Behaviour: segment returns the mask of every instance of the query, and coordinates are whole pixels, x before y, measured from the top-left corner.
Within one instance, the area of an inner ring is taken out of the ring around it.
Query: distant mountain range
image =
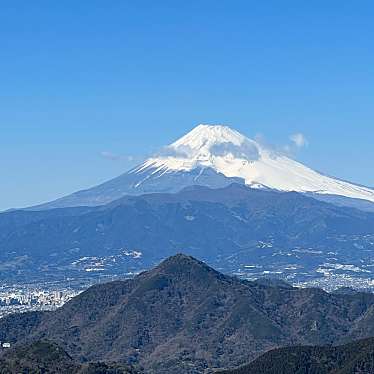
[[[371,252],[374,248],[374,214],[354,209],[339,207],[316,200],[295,192],[278,192],[260,189],[252,189],[242,184],[232,184],[224,188],[190,187],[173,194],[160,193],[137,196],[127,196],[104,206],[67,208],[37,211],[14,211],[0,214],[0,276],[4,279],[28,279],[36,276],[51,279],[59,275],[64,276],[96,273],[107,274],[141,270],[158,263],[167,256],[183,251],[207,261],[227,272],[246,271],[276,271],[283,275],[315,271],[322,266],[350,271],[354,274],[371,275]]]
[[[127,195],[139,195],[147,193],[164,192],[177,192],[188,186],[199,185],[215,188],[223,187],[233,183],[242,183],[253,188],[306,193],[317,198],[322,198],[337,205],[350,206],[366,210],[374,211],[374,192],[372,188],[362,186],[327,176],[313,170],[279,152],[264,146],[253,140],[226,126],[214,125],[199,125],[190,132],[138,166],[114,179],[99,185],[33,208],[34,210],[78,206],[94,206],[103,205]]]
[[[176,373],[208,373],[218,368],[235,367],[249,362],[270,349],[292,345],[318,345],[337,344],[374,335],[374,295],[361,293],[349,294],[330,294],[318,289],[299,289],[284,285],[279,286],[241,280],[224,275],[191,257],[180,254],[167,259],[151,271],[145,272],[132,279],[93,286],[54,312],[32,312],[13,315],[0,319],[0,341],[10,342],[15,348],[43,339],[58,344],[75,362],[100,361],[129,364],[142,369],[147,373],[167,374]],[[340,358],[338,350],[327,350],[321,353],[318,349],[296,348],[293,361],[297,361],[300,354],[308,361],[321,354],[325,357],[334,356],[340,362],[351,362]],[[274,362],[279,362],[278,353],[268,353]],[[290,357],[286,350],[283,357]]]

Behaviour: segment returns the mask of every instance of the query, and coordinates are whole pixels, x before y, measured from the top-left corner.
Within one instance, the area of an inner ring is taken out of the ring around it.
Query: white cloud
[[[102,151],[101,153],[100,151],[100,155],[104,158],[111,160],[118,160],[122,157],[121,156],[114,154],[111,152],[106,151]]]
[[[305,136],[301,133],[296,133],[291,135],[290,134],[289,138],[294,144],[298,148],[302,148],[307,146],[308,145],[308,141]]]
[[[129,162],[136,161],[137,158],[134,156],[130,155],[124,156],[126,155],[118,155],[108,151],[103,151],[99,154],[104,158],[105,158],[109,160],[116,161],[122,160],[129,161]]]

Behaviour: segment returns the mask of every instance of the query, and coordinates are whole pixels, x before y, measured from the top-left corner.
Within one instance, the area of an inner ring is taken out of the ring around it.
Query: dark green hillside
[[[314,347],[310,346],[298,347],[291,347],[276,349],[266,353],[248,365],[232,370],[219,371],[220,374],[370,374],[374,373],[374,338],[371,338],[336,347]]]
[[[46,341],[38,341],[30,345],[21,346],[6,352],[0,360],[0,374],[17,374],[21,373],[30,374],[108,374],[136,374],[136,370],[124,365],[100,363],[91,363],[81,364],[75,361],[60,347],[54,343]]]

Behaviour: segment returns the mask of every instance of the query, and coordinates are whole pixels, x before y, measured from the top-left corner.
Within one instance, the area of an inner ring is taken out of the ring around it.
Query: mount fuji
[[[251,188],[260,189],[269,189],[279,191],[293,191],[309,195],[317,199],[327,201],[337,205],[350,206],[366,210],[374,210],[374,189],[351,183],[324,175],[292,159],[281,153],[266,147],[234,130],[229,127],[220,125],[205,125],[201,124],[184,136],[165,148],[157,155],[151,157],[138,166],[120,176],[95,187],[77,192],[48,203],[33,207],[34,210],[78,206],[94,206],[103,205],[127,195],[141,195],[146,193],[165,192],[177,192],[189,186],[198,185],[214,188],[224,187],[234,182],[244,184]]]

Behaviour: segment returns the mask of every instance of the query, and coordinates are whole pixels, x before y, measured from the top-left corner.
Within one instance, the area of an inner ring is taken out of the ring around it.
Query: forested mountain
[[[244,364],[273,348],[290,345],[323,345],[342,342],[373,335],[374,295],[361,293],[349,294],[330,294],[318,289],[299,289],[284,285],[267,285],[260,282],[248,282],[224,275],[189,256],[177,255],[167,259],[151,271],[145,272],[128,281],[119,281],[93,286],[54,312],[42,312],[13,315],[0,320],[0,339],[16,345],[44,339],[57,343],[77,361],[92,361],[119,362],[142,366],[147,373],[198,373],[216,368],[233,367]]]
[[[137,371],[129,366],[118,364],[108,364],[103,362],[91,363],[80,363],[76,361],[61,348],[57,344],[46,341],[38,341],[31,344],[18,347],[7,352],[0,359],[0,374],[17,374],[21,373],[34,374],[137,374]]]
[[[236,369],[220,371],[219,374],[370,374],[374,372],[374,339],[372,338],[353,342],[342,346],[335,347],[327,346],[323,347],[305,346],[281,348],[270,351],[266,353],[251,363]]]

